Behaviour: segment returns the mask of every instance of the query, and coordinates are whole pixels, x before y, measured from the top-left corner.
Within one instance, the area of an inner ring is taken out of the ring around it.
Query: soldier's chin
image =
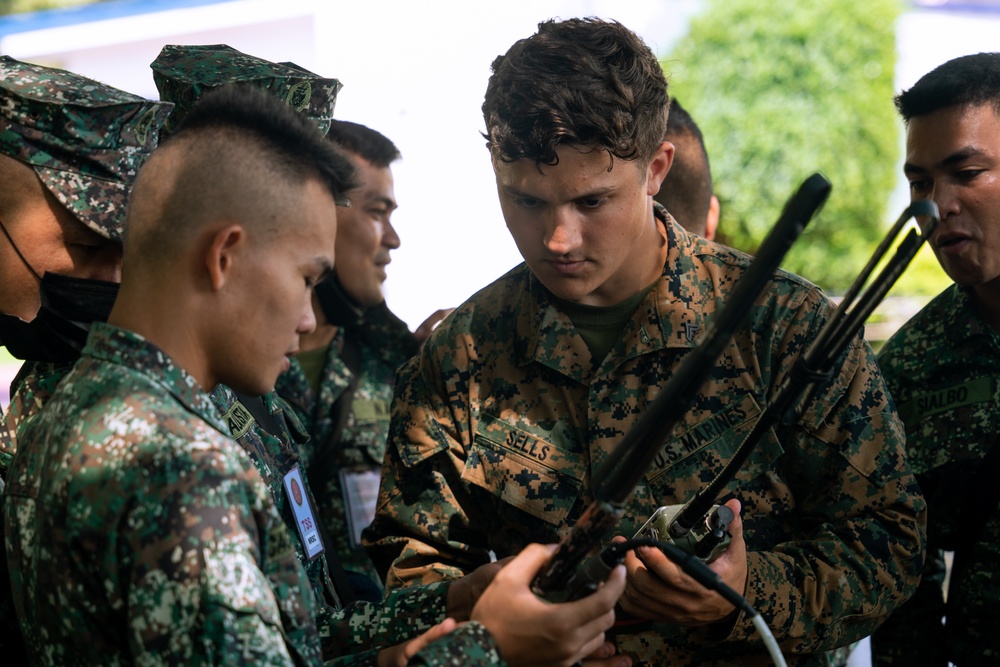
[[[277,375],[271,376],[266,377],[243,377],[233,378],[229,381],[222,380],[222,383],[234,390],[245,395],[255,397],[262,396],[269,393],[273,390],[277,380]],[[287,369],[287,365],[283,368]]]

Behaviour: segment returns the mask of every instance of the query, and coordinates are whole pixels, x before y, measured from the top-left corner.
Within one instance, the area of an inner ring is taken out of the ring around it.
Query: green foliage
[[[5,15],[22,13],[90,4],[107,0],[0,0],[0,15]]]
[[[707,0],[705,12],[692,21],[690,32],[663,63],[673,93],[693,115],[703,131],[712,166],[716,192],[722,202],[721,241],[752,253],[777,219],[781,206],[808,175],[819,170],[834,184],[831,197],[782,265],[834,293],[846,290],[885,233],[887,221],[900,213],[884,210],[896,180],[901,125],[893,108],[895,52],[894,26],[902,8],[900,0],[802,0],[796,3],[773,0]]]

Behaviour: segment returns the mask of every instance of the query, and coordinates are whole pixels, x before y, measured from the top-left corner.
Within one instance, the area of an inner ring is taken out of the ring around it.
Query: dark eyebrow
[[[607,186],[605,187],[599,188],[580,196],[575,199],[577,201],[602,197],[611,193],[615,190],[615,186]]]
[[[942,167],[951,167],[961,163],[971,158],[985,156],[986,154],[981,150],[972,146],[966,146],[956,151],[949,155],[938,164]],[[925,173],[927,169],[905,161],[903,169],[904,173]]]
[[[598,198],[602,197],[611,193],[615,190],[615,186],[607,186],[598,188],[575,197],[573,201],[581,201],[589,199]],[[524,192],[515,186],[507,186],[505,185],[500,187],[502,191],[509,195],[517,197],[524,197],[534,199],[540,199],[538,196]]]

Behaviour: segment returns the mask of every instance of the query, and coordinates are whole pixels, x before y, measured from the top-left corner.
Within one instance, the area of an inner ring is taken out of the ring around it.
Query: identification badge
[[[349,470],[341,469],[340,474],[346,507],[346,511],[352,548],[359,548],[361,544],[361,535],[363,530],[371,524],[374,519],[381,476],[380,470],[376,468],[362,470]]]
[[[296,466],[284,476],[284,485],[290,506],[303,544],[308,558],[314,558],[323,552],[324,548],[312,507],[306,494],[298,466]]]

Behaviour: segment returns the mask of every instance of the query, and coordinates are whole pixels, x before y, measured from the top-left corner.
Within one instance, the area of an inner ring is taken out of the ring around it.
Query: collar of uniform
[[[649,310],[647,317],[649,321],[657,323],[660,336],[660,348],[694,348],[709,318],[720,304],[715,297],[719,291],[715,279],[719,265],[705,261],[716,256],[715,245],[681,227],[666,211],[657,209],[657,213],[661,213],[667,237],[667,254],[660,283],[643,306]]]
[[[993,340],[998,335],[977,315],[971,289],[954,284],[940,295],[947,299],[946,310],[947,316],[950,320],[945,327],[947,334],[956,340],[966,339],[983,336]]]
[[[229,431],[220,418],[209,396],[189,373],[175,364],[166,353],[136,333],[101,322],[95,322],[92,326],[85,346],[81,355],[129,367],[135,372],[142,373],[161,386],[188,409],[220,432],[228,436]]]

